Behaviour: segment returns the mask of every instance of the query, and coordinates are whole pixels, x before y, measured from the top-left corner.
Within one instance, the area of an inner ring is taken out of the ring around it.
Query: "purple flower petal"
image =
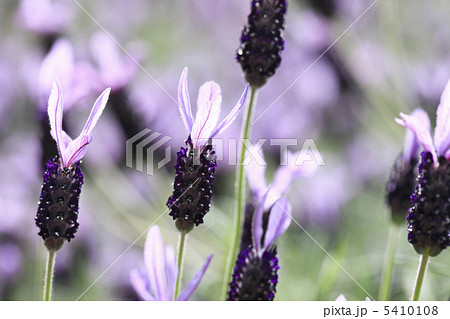
[[[401,119],[395,119],[398,124],[405,126],[413,132],[425,150],[432,153],[435,164],[437,161],[436,150],[435,150],[430,132],[427,128],[427,124],[421,120],[413,116],[402,113],[400,113]]]
[[[50,124],[50,133],[53,138],[56,141],[58,150],[62,159],[62,154],[64,150],[63,140],[62,133],[62,127],[63,109],[64,107],[62,91],[58,81],[54,80],[52,88],[48,103],[48,112]]]
[[[166,267],[167,279],[168,295],[171,300],[175,297],[174,296],[176,281],[178,275],[178,271],[175,254],[174,250],[171,246],[167,246],[166,249]]]
[[[216,128],[212,133],[210,136],[211,138],[218,134],[219,134],[225,130],[228,126],[232,124],[232,122],[236,119],[237,115],[245,103],[246,100],[249,87],[249,84],[247,84],[239,100],[232,110],[227,116]]]
[[[107,87],[101,94],[97,99],[94,104],[92,108],[91,112],[81,133],[79,134],[82,135],[90,135],[105,107],[108,100],[111,89]]]
[[[271,210],[264,242],[264,248],[268,247],[280,236],[284,233],[289,226],[291,222],[291,218],[292,208],[286,197],[276,201]]]
[[[261,239],[263,232],[263,217],[265,202],[268,195],[269,191],[267,191],[259,203],[255,210],[253,218],[253,245],[258,253],[261,249]]]
[[[206,143],[211,136],[211,134],[216,127],[220,112],[220,108],[222,99],[221,90],[218,84],[212,81],[209,81],[202,85],[199,90],[199,94],[197,104],[197,112],[191,135],[194,145],[198,149],[200,149],[202,145]]]
[[[337,297],[336,301],[347,301],[347,300],[343,294],[341,294]]]
[[[437,110],[436,125],[434,137],[435,144],[438,155],[443,155],[449,150],[450,146],[450,84],[450,80],[446,86],[441,96],[440,103]]]
[[[92,140],[92,137],[89,135],[83,135],[70,142],[67,148],[63,150],[61,156],[64,167],[69,167],[77,162],[83,158],[85,154],[87,146]]]
[[[187,83],[188,68],[186,66],[183,71],[179,82],[178,91],[178,102],[181,115],[182,119],[187,130],[191,133],[193,126],[193,118],[189,94],[188,90]]]
[[[198,286],[206,271],[210,263],[213,256],[212,253],[207,259],[207,260],[200,271],[196,273],[195,277],[190,281],[184,291],[180,293],[177,299],[179,301],[187,301],[191,296]]]
[[[409,161],[414,158],[416,158],[420,147],[418,140],[414,133],[408,129],[405,135],[404,152],[403,152],[405,160]],[[416,108],[411,114],[411,116],[416,117],[419,122],[423,124],[426,130],[430,131],[430,122],[428,116],[426,112],[420,108]]]
[[[152,226],[148,232],[145,244],[144,253],[145,264],[147,269],[150,286],[153,292],[156,299],[161,301],[168,300],[172,300],[168,296],[166,284],[167,284],[165,269],[165,256],[164,251],[163,240],[158,226]]]
[[[149,293],[148,288],[148,279],[145,273],[144,273],[136,269],[131,271],[130,278],[132,285],[137,293],[143,300],[148,301],[155,301],[155,298]]]

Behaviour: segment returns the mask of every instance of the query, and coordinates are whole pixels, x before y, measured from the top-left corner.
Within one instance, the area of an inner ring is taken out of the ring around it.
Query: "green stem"
[[[391,287],[395,256],[396,250],[396,246],[398,235],[398,231],[399,227],[395,224],[392,224],[390,228],[388,240],[386,248],[384,263],[382,276],[378,301],[385,301],[389,300]]]
[[[180,235],[178,249],[177,263],[178,269],[178,273],[175,290],[174,299],[175,299],[175,301],[179,294],[181,285],[182,272],[184,259],[184,255],[185,245],[187,237],[187,233],[185,232],[180,232]]]
[[[240,155],[236,173],[235,191],[236,203],[233,228],[233,236],[228,253],[226,266],[224,274],[222,291],[221,294],[221,299],[225,300],[229,282],[235,259],[238,253],[239,242],[241,229],[241,224],[243,213],[246,187],[245,189],[245,173],[243,164],[245,157],[245,142],[249,139],[251,128],[251,124],[256,98],[256,94],[257,88],[251,87],[250,99],[247,105],[241,135]]]
[[[48,252],[47,265],[45,277],[44,290],[43,301],[51,301],[52,290],[53,278],[54,264],[55,256],[56,252],[52,250]]]
[[[420,294],[423,281],[425,274],[426,269],[429,258],[430,257],[426,254],[421,255],[421,261],[420,263],[415,286],[411,301],[418,301],[419,299]]]

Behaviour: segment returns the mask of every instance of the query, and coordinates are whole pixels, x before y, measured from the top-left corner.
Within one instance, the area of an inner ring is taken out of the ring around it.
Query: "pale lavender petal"
[[[246,100],[249,87],[249,84],[247,84],[239,100],[232,110],[227,116],[216,128],[211,134],[211,138],[218,134],[222,133],[228,126],[232,124],[232,122],[236,119],[237,115],[245,103]]]
[[[398,124],[405,126],[413,132],[425,150],[432,153],[435,163],[437,162],[437,158],[431,135],[427,128],[426,124],[419,119],[410,115],[405,114],[400,112],[401,119],[395,119]]]
[[[344,295],[342,294],[340,294],[336,300],[337,301],[347,301]]]
[[[372,300],[368,297],[366,297],[365,301],[370,301]]]
[[[404,149],[403,153],[405,159],[409,161],[414,158],[416,158],[420,148],[419,142],[415,134],[411,130],[407,130],[405,136]],[[410,115],[414,117],[424,126],[426,130],[430,131],[430,121],[428,116],[426,112],[420,108],[416,108]]]
[[[179,82],[178,91],[178,102],[181,115],[183,121],[185,126],[189,133],[192,131],[193,125],[193,118],[188,89],[187,82],[188,69],[186,66],[183,71]]]
[[[62,145],[64,145],[64,149],[67,149],[65,148],[69,147],[70,143],[73,141],[71,137],[63,130],[62,131]]]
[[[289,149],[285,155],[287,157],[287,161],[286,165],[281,165],[275,173],[274,178],[268,200],[266,201],[265,210],[269,209],[274,203],[278,199],[285,194],[294,178],[303,177],[308,177],[315,173],[318,167],[318,165],[315,161],[309,160],[299,164],[297,162],[296,164],[297,158],[301,155],[301,151],[296,153],[290,152]],[[315,155],[314,158],[318,158]]]
[[[197,112],[194,124],[193,125],[191,137],[196,148],[200,149],[203,143],[204,145],[211,136],[211,134],[216,127],[220,113],[220,109],[222,98],[220,86],[217,83],[210,81],[202,85],[199,90],[199,94],[197,104]]]
[[[291,222],[291,218],[292,208],[287,198],[281,198],[275,202],[270,212],[268,224],[264,242],[264,248],[268,247],[280,236],[284,233],[289,226]]]
[[[263,217],[265,202],[268,195],[269,191],[267,191],[259,203],[255,210],[253,218],[253,245],[258,253],[261,249],[261,239],[263,232]]]
[[[249,164],[244,166],[249,183],[250,188],[253,194],[255,194],[258,198],[258,199],[262,198],[267,189],[267,185],[265,175],[266,166],[259,163],[253,158]],[[247,153],[252,153],[257,151],[257,146],[251,146]],[[258,153],[264,161],[264,154],[258,150]]]
[[[61,155],[62,161],[64,167],[69,167],[74,164],[81,160],[84,156],[86,151],[87,146],[92,140],[92,136],[88,135],[83,135],[70,142],[67,148],[63,150]]]
[[[91,112],[81,133],[79,134],[82,135],[90,135],[105,107],[108,100],[111,89],[107,87],[97,99],[94,104],[92,108]]]
[[[168,294],[169,298],[172,300],[174,297],[175,288],[178,271],[174,249],[170,246],[166,246],[166,266]]]
[[[136,269],[131,271],[130,278],[132,285],[134,288],[136,292],[143,300],[148,301],[155,301],[155,299],[150,293],[148,290],[148,279],[145,273],[144,273]]]
[[[275,202],[277,200],[286,192],[292,180],[293,176],[288,166],[280,166],[278,170],[276,171],[270,192],[269,193],[269,197],[265,205],[265,210],[269,209]]]
[[[165,269],[165,258],[163,240],[158,226],[152,226],[148,232],[147,238],[145,243],[144,254],[145,263],[148,273],[149,283],[154,295],[157,300],[170,300],[167,294],[167,289],[166,285],[167,283]]]
[[[122,88],[125,86],[134,74],[137,68],[137,64],[135,63],[127,56],[123,58],[120,53],[122,52],[119,47],[109,35],[102,31],[99,31],[93,35],[91,39],[91,47],[92,55],[99,67],[99,71],[102,81],[105,85],[110,86],[115,90]]]
[[[446,86],[441,96],[440,103],[437,110],[436,125],[434,137],[435,143],[436,148],[438,155],[443,155],[449,150],[450,144],[450,84],[450,80]]]
[[[62,91],[59,83],[55,80],[52,88],[48,103],[48,113],[50,124],[50,133],[53,138],[56,141],[58,150],[62,158],[63,154],[65,148],[63,142],[62,131],[62,127],[63,109],[64,107]]]
[[[190,281],[186,287],[183,292],[180,293],[177,299],[177,301],[187,301],[192,295],[194,291],[195,291],[204,275],[210,263],[213,256],[212,253],[207,259],[207,260],[200,271],[196,273],[195,277]]]

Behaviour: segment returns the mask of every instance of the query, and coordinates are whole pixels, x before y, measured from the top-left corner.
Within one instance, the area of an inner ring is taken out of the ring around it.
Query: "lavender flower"
[[[178,270],[175,257],[175,253],[172,247],[168,246],[164,249],[163,240],[158,226],[153,226],[148,232],[144,250],[144,255],[146,271],[133,270],[131,274],[131,282],[139,296],[144,300],[149,301],[167,301],[174,300],[174,294]],[[185,301],[189,299],[199,284],[209,265],[213,255],[210,255],[201,269],[189,283],[185,289],[179,295],[176,300],[179,301]]]
[[[222,97],[219,85],[212,81],[204,83],[199,89],[198,108],[195,120],[193,120],[187,84],[187,68],[185,68],[180,78],[178,94],[179,107],[183,121],[189,133],[186,143],[187,147],[180,150],[177,154],[177,160],[175,166],[176,174],[173,189],[173,193],[166,202],[170,210],[170,214],[176,222],[176,227],[183,232],[189,232],[193,227],[203,223],[203,218],[209,210],[213,184],[215,178],[216,158],[211,141],[213,137],[222,132],[233,122],[246,99],[248,89],[247,85],[238,102],[232,110],[221,123],[217,125]]]
[[[30,0],[22,0],[18,10],[18,19],[25,28],[40,34],[47,35],[61,32],[69,23],[73,15],[73,7],[69,4],[63,1],[58,1],[42,0],[38,1]]]
[[[416,175],[415,169],[418,162],[418,153],[420,145],[416,137],[411,131],[407,130],[405,137],[404,149],[397,158],[391,170],[391,172],[386,189],[386,201],[390,209],[392,220],[396,223],[401,224],[405,222],[405,218],[411,203],[410,197],[414,190]],[[429,131],[430,125],[427,114],[422,109],[418,108],[410,115],[416,118],[427,127]]]
[[[248,18],[248,24],[244,27],[241,37],[241,44],[237,51],[236,57],[242,68],[245,74],[246,79],[253,87],[260,87],[264,85],[268,78],[274,74],[281,62],[280,52],[284,49],[284,41],[281,36],[283,30],[287,4],[286,0],[252,0],[251,5],[251,12]]]
[[[289,227],[291,220],[290,216],[292,208],[286,198],[277,200],[270,211],[267,227],[264,227],[263,219],[264,205],[269,192],[267,192],[260,202],[255,212],[253,221],[252,244],[239,253],[233,273],[227,300],[232,301],[254,300],[255,301],[270,301],[274,299],[278,277],[277,272],[279,268],[276,247],[273,243]]]
[[[407,219],[409,223],[408,232],[408,240],[414,247],[417,253],[435,257],[450,244],[450,206],[449,202],[450,192],[450,80],[444,90],[437,111],[436,125],[433,139],[430,134],[427,116],[423,119],[401,113],[402,119],[395,119],[399,124],[405,126],[413,132],[424,149],[421,155],[417,185],[411,198],[412,202]]]
[[[245,166],[246,174],[249,183],[251,194],[250,198],[245,207],[244,218],[244,222],[240,247],[241,252],[251,244],[252,238],[252,224],[254,212],[257,205],[263,198],[267,191],[268,195],[264,203],[263,216],[264,226],[267,227],[267,221],[270,211],[276,200],[280,199],[288,190],[294,178],[311,176],[316,170],[318,166],[315,162],[308,161],[301,165],[296,165],[296,160],[300,154],[287,151],[284,155],[287,161],[286,165],[282,165],[276,170],[271,187],[268,186],[265,176],[265,171],[266,165],[262,165],[254,159],[247,165]],[[265,162],[263,153],[257,150],[255,146],[249,148],[249,153],[253,154],[258,151],[259,155],[261,159]]]
[[[55,81],[48,101],[48,113],[51,127],[50,134],[56,142],[59,154],[47,163],[43,178],[43,184],[37,214],[35,220],[37,225],[40,229],[39,235],[43,238],[46,247],[50,250],[56,251],[61,248],[65,240],[70,241],[76,232],[78,227],[77,221],[79,196],[83,182],[83,175],[79,166],[88,145],[92,140],[91,133],[105,107],[110,92],[109,88],[104,91],[95,102],[84,127],[79,136],[73,140],[62,129],[63,108],[64,108],[62,91],[59,83]]]

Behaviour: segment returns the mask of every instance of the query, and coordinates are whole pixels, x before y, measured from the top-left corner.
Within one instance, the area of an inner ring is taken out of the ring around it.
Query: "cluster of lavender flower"
[[[214,81],[205,82],[198,91],[197,112],[194,118],[188,88],[188,69],[184,68],[178,83],[178,109],[187,132],[183,147],[177,153],[172,193],[166,201],[167,211],[180,235],[178,251],[164,245],[161,228],[155,225],[148,228],[144,249],[145,269],[139,269],[137,264],[123,277],[141,300],[189,300],[199,286],[213,259],[213,254],[209,255],[201,268],[183,290],[180,289],[187,236],[206,221],[215,189],[216,176],[222,168],[212,141],[231,126],[243,109],[241,158],[236,171],[236,213],[228,263],[225,267],[223,297],[228,301],[248,300],[273,301],[277,290],[278,272],[283,263],[279,259],[276,241],[296,219],[292,207],[300,206],[299,196],[287,199],[295,178],[312,176],[318,168],[316,163],[308,162],[301,166],[295,165],[299,153],[284,151],[288,165],[279,165],[270,184],[266,179],[266,167],[253,160],[244,166],[246,155],[257,153],[264,159],[261,148],[244,146],[249,137],[256,98],[282,63],[282,53],[286,44],[283,34],[288,5],[286,0],[251,0],[247,22],[242,31],[235,58],[242,70],[247,85],[242,84],[243,90],[237,102],[224,119],[219,122],[222,100],[221,87]],[[103,112],[112,113],[120,129],[118,145],[144,128],[145,119],[134,111],[128,85],[136,74],[143,54],[138,48],[134,53],[141,58],[135,60],[109,33],[99,32],[92,37],[92,56],[97,65],[93,66],[85,61],[75,61],[73,45],[60,33],[68,21],[53,18],[60,12],[71,12],[67,7],[44,0],[36,15],[32,15],[35,5],[32,0],[23,0],[16,16],[26,29],[38,35],[45,56],[34,74],[40,85],[29,90],[36,104],[36,121],[41,129],[40,150],[44,171],[35,224],[49,254],[45,295],[50,297],[54,255],[84,227],[79,223],[80,197],[84,181],[82,160],[92,139],[93,130]],[[407,228],[409,241],[417,253],[427,258],[439,255],[450,243],[450,81],[444,90],[438,107],[434,137],[430,133],[430,121],[426,112],[418,107],[411,115],[401,113],[397,123],[407,128],[404,148],[395,162],[387,183],[386,200],[394,224]],[[336,1],[310,1],[316,15],[303,17],[326,35],[313,41],[299,34],[298,39],[316,53],[326,50],[322,60],[334,67],[333,76],[323,70],[322,78],[333,79],[330,92],[320,93],[304,92],[300,98],[314,106],[328,103],[337,97],[338,88],[354,99],[350,104],[359,100],[355,82],[368,80],[356,76],[342,66],[339,55],[330,45],[331,24],[327,19],[333,19],[339,6]],[[303,216],[308,222],[335,227],[340,206],[353,196],[337,187],[314,192],[304,205],[311,214]],[[99,94],[80,134],[74,140],[65,132],[70,130],[63,118],[73,106],[91,96],[92,91]],[[261,121],[268,135],[283,137],[289,125],[275,124],[269,116]],[[114,156],[114,165],[123,163],[124,151],[119,148]],[[294,120],[295,124],[307,132],[309,123],[302,124],[303,119]],[[327,185],[337,176],[332,176],[322,182]],[[356,182],[362,185],[371,173]],[[151,122],[174,122],[168,115],[165,120]],[[346,176],[346,171],[335,173],[341,177]],[[129,57],[121,56],[120,49],[125,51]],[[315,118],[319,110],[308,114]],[[0,241],[0,257],[4,246]],[[350,108],[342,113],[351,114]],[[342,294],[337,300],[345,300]]]

